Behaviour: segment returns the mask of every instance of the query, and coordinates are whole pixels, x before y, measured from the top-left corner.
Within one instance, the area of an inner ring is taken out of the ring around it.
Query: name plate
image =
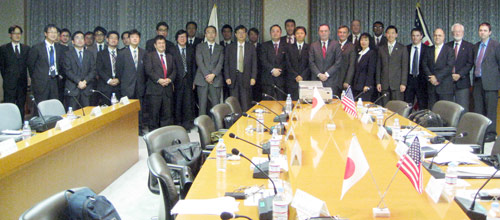
[[[18,150],[17,145],[15,142],[14,138],[10,138],[1,142],[0,143],[0,158],[3,157],[4,157],[17,151]]]
[[[379,126],[378,129],[377,135],[380,140],[384,139],[384,138],[387,134],[387,133],[384,127],[383,126]]]
[[[122,97],[120,100],[120,104],[125,105],[129,104],[130,102],[128,97],[126,96]]]
[[[298,141],[295,141],[294,145],[292,149],[291,158],[291,165],[297,165],[301,166],[302,162],[302,150]]]
[[[72,127],[71,120],[67,118],[64,118],[64,119],[57,121],[55,128],[55,130],[65,131],[66,130],[70,129]]]
[[[297,189],[291,204],[292,208],[293,207],[297,210],[297,214],[300,219],[305,219],[313,217],[322,216],[330,216],[330,215],[325,202],[299,189]]]
[[[100,107],[98,106],[96,107],[94,107],[91,112],[91,116],[97,116],[95,117],[102,115],[102,111]]]
[[[409,148],[406,144],[401,141],[398,141],[395,149],[396,154],[400,157],[401,157],[405,154],[406,154]]]

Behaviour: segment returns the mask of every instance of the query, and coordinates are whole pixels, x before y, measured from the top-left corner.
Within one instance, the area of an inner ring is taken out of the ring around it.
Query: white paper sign
[[[363,124],[367,124],[372,123],[372,120],[370,115],[368,114],[363,114],[362,118],[361,116],[361,121]]]
[[[406,154],[409,148],[408,146],[401,141],[398,141],[395,149],[396,154],[400,157],[401,157],[405,154]]]
[[[102,115],[102,111],[100,107],[98,106],[96,107],[94,107],[91,112],[91,116],[97,116],[95,117]]]
[[[295,141],[295,142],[292,149],[291,158],[291,166],[296,165],[302,166],[302,150],[298,142],[299,141]]]
[[[285,141],[292,140],[296,140],[296,136],[295,135],[293,126],[291,126],[287,134],[286,133]]]
[[[379,126],[378,128],[378,132],[377,135],[380,140],[384,139],[384,138],[386,135],[386,131],[384,127],[383,126]]]
[[[297,214],[299,219],[306,219],[312,217],[316,217],[321,215],[326,216],[330,216],[330,215],[325,202],[299,189],[297,189],[294,197],[292,201],[291,206],[297,210]]]
[[[15,142],[14,138],[10,138],[1,142],[0,143],[0,157],[4,157],[17,151],[18,150],[17,145]]]
[[[130,103],[130,102],[127,96],[125,96],[120,99],[120,104],[126,105]]]
[[[65,131],[66,130],[70,129],[72,127],[71,120],[67,118],[64,118],[64,119],[57,121],[55,128],[57,130]]]
[[[435,179],[432,175],[425,189],[425,191],[430,198],[435,202],[433,203],[438,203],[440,197],[442,192],[443,192],[445,185],[443,179]]]

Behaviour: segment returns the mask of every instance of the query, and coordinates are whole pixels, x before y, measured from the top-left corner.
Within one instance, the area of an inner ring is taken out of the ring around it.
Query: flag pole
[[[379,195],[382,199],[382,197],[381,193],[380,188],[377,183],[371,170],[371,168],[369,168],[369,171],[373,181],[377,189]],[[385,201],[382,200],[383,204],[384,202],[384,207],[387,208],[387,206],[385,202]],[[380,203],[379,204],[380,206]]]
[[[384,199],[387,194],[388,190],[395,178],[397,173],[399,172],[401,164],[398,164],[397,170],[393,176],[384,193],[381,198],[380,202],[378,203],[377,208],[380,208],[380,206]],[[384,204],[385,206],[385,201]]]

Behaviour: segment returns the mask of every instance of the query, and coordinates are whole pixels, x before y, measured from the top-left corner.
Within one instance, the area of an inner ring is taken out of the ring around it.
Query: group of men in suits
[[[147,41],[145,49],[140,48],[141,34],[136,29],[120,34],[114,31],[108,32],[103,27],[96,27],[94,31],[85,33],[78,31],[72,34],[66,29],[60,30],[54,25],[47,25],[44,30],[45,39],[31,48],[19,42],[23,31],[18,25],[8,28],[11,42],[0,47],[0,70],[4,79],[5,101],[15,103],[24,115],[28,69],[34,96],[38,102],[49,99],[61,99],[66,105],[75,108],[96,104],[110,103],[108,98],[113,94],[118,98],[124,96],[140,100],[142,108],[147,112],[149,127],[153,129],[170,124],[179,124],[189,128],[196,114],[204,115],[212,107],[221,102],[222,97],[233,96],[237,98],[245,111],[250,108],[252,100],[259,101],[263,98],[285,99],[288,92],[294,100],[298,98],[298,83],[303,80],[319,80],[326,87],[330,87],[335,95],[352,85],[359,71],[355,68],[361,56],[367,52],[360,49],[361,21],[353,20],[350,27],[340,26],[337,30],[338,41],[330,39],[330,26],[322,23],[318,29],[318,40],[310,44],[305,43],[306,31],[305,27],[297,27],[293,19],[287,19],[284,24],[286,33],[283,37],[281,25],[272,25],[269,30],[271,40],[259,44],[259,31],[254,28],[248,29],[242,25],[235,27],[233,41],[233,27],[225,24],[220,31],[224,39],[216,43],[217,29],[211,25],[204,29],[205,42],[196,36],[197,24],[189,21],[183,30],[177,31],[174,43],[167,40],[169,25],[165,22],[159,22],[156,27],[156,37]],[[421,29],[412,29],[411,34],[412,43],[406,46],[397,41],[398,29],[392,25],[386,28],[378,21],[372,24],[373,36],[367,34],[372,42],[369,47],[376,52],[376,68],[367,90],[362,86],[363,93],[371,89],[371,101],[382,95],[383,105],[390,100],[404,100],[410,103],[417,103],[420,109],[431,108],[434,103],[440,100],[455,101],[468,110],[471,85],[474,110],[489,117],[494,123],[488,128],[487,141],[495,137],[497,92],[500,87],[500,50],[498,41],[490,39],[491,27],[488,23],[482,23],[479,27],[480,42],[475,45],[463,40],[464,28],[460,23],[452,26],[453,40],[445,44],[445,32],[439,28],[433,32],[435,45],[430,47],[422,43],[423,33]],[[94,88],[106,95],[92,98]],[[117,49],[120,37],[126,47]],[[141,111],[139,124],[145,124]]]

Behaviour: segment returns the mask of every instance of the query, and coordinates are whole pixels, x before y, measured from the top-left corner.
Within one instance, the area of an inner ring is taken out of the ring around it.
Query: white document
[[[0,143],[0,158],[3,157],[4,157],[17,151],[18,149],[17,145],[15,142],[14,138],[10,138],[1,142]]]
[[[239,210],[238,206],[240,202],[236,202],[235,198],[231,197],[218,197],[220,198],[208,199],[201,199],[197,200],[195,199],[183,200],[179,200],[176,205],[172,208],[171,213],[174,214],[189,214],[210,215],[219,215],[223,212],[227,212],[234,213]]]
[[[325,202],[299,189],[297,189],[294,197],[292,201],[291,206],[297,210],[298,219],[303,220],[311,217],[324,216],[330,216],[330,215]]]
[[[490,176],[497,170],[493,167],[488,166],[486,167],[472,167],[467,166],[463,167],[457,167],[458,175],[461,176]],[[497,174],[495,174],[495,177],[500,177],[500,172],[497,172]]]

